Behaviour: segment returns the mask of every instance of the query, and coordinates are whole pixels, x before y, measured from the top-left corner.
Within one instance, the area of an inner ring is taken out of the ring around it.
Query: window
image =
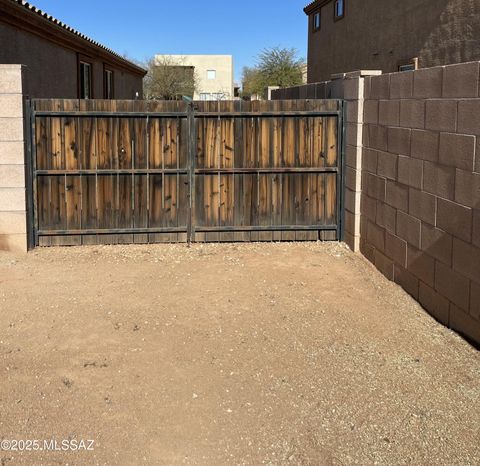
[[[313,14],[313,22],[312,27],[313,25],[313,31],[317,31],[320,29],[321,25],[321,12],[319,11]]]
[[[200,100],[203,101],[214,101],[225,100],[227,96],[226,95],[225,93],[219,92],[217,93],[200,93]]]
[[[412,64],[404,64],[406,65],[401,65],[399,66],[399,70],[400,72],[407,71],[411,71],[415,70],[415,66]]]
[[[104,98],[107,99],[112,99],[114,98],[113,85],[113,71],[108,69],[104,69]]]
[[[345,13],[345,0],[337,0],[335,1],[334,10],[334,15],[336,20],[343,18]]]
[[[216,70],[208,70],[207,73],[207,79],[210,80],[215,80],[216,78]]]
[[[414,59],[402,61],[398,63],[398,71],[402,72],[407,71],[413,71],[418,69],[418,58],[414,58]]]
[[[92,64],[80,61],[79,68],[79,99],[90,99],[93,97],[92,88]]]

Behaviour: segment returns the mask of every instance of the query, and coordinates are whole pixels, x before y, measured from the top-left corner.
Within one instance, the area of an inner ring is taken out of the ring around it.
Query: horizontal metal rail
[[[106,118],[187,118],[187,113],[169,112],[154,112],[150,113],[140,112],[113,112],[91,111],[33,111],[33,117],[49,117]],[[339,117],[342,112],[335,110],[330,111],[283,111],[273,112],[195,112],[193,116],[203,118],[260,118],[307,117],[327,117],[332,116]]]
[[[261,118],[270,117],[274,118],[293,117],[324,117],[339,116],[342,114],[338,111],[332,111],[306,111],[262,112],[195,112],[195,118],[199,117],[202,118]]]
[[[144,228],[109,229],[93,229],[71,230],[42,230],[38,231],[38,236],[73,236],[96,235],[126,234],[169,233],[187,233],[187,226],[184,227]]]
[[[317,173],[319,174],[324,173],[336,173],[339,169],[336,167],[320,167],[316,168],[310,167],[290,167],[288,168],[205,168],[195,169],[195,174],[269,174],[273,174],[278,173],[278,174]]]
[[[163,118],[187,118],[187,113],[183,112],[153,112],[149,113],[141,112],[117,112],[87,111],[33,111],[33,117],[62,117],[69,118],[67,117],[90,118]]]
[[[99,170],[36,170],[35,174],[39,176],[83,176],[131,175],[164,174],[177,174],[184,175],[188,174],[188,169],[101,169]],[[338,167],[317,167],[319,168],[307,167],[303,168],[299,167],[291,167],[287,168],[203,168],[195,169],[195,174],[229,174],[233,175],[238,174],[295,174],[310,173],[314,174],[331,173],[338,173]]]
[[[42,230],[38,231],[38,236],[74,236],[97,235],[134,234],[177,233],[183,233],[187,232],[187,227],[166,227],[164,228],[147,228],[109,229],[96,229],[74,230]],[[337,229],[337,225],[273,225],[269,226],[195,226],[195,232],[237,232],[268,231],[333,231]]]
[[[79,170],[36,170],[35,174],[39,176],[77,176],[84,175],[82,176],[109,175],[125,175],[170,174],[188,174],[188,169],[119,169]]]
[[[237,231],[240,232],[263,231],[332,231],[337,230],[337,225],[272,225],[268,226],[195,226],[195,232],[233,232]]]

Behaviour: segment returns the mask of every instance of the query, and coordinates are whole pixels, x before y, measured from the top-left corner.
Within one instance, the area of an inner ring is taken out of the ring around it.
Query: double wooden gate
[[[335,100],[249,102],[242,101],[185,103],[179,102],[41,100],[34,100],[30,106],[31,135],[29,144],[31,187],[31,246],[95,244],[100,243],[139,243],[205,241],[263,241],[340,239],[342,228],[342,156],[343,102]]]

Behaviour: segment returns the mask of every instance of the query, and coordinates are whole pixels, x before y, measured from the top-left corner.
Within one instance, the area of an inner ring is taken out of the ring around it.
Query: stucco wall
[[[333,0],[322,7],[322,22],[320,31],[313,32],[311,17],[309,21],[308,81],[311,83],[328,80],[332,74],[362,69],[378,69],[385,73],[397,71],[399,62],[417,57],[421,68],[457,63],[480,59],[480,1],[474,0],[346,0],[346,13],[344,18],[334,22]]]
[[[233,87],[233,57],[230,55],[156,55],[157,63],[161,63],[163,59],[171,60],[172,63],[184,66],[193,66],[195,69],[195,73],[197,80],[197,89],[194,96],[194,100],[200,100],[200,93],[225,93],[224,100],[233,99],[234,90]],[[207,70],[216,70],[216,79],[207,80]]]
[[[25,64],[24,81],[24,92],[29,96],[35,98],[78,98],[78,64],[76,51],[56,44],[31,33],[15,28],[0,21],[0,64]],[[137,91],[142,97],[143,84],[140,76],[114,69],[114,79],[115,99],[134,99]],[[103,61],[92,57],[88,60],[93,63],[93,76],[94,98],[103,98]]]
[[[0,65],[0,250],[27,251],[27,228],[25,172],[23,92],[23,71],[21,65]]]
[[[441,322],[480,343],[480,125],[479,62],[366,78],[365,87],[362,176],[361,185],[361,251],[385,275],[399,284]]]

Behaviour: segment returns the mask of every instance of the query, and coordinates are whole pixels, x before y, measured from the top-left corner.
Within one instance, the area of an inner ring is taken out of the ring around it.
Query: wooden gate
[[[202,241],[246,241],[339,240],[342,234],[342,159],[343,101],[332,100],[248,102],[238,101],[184,103],[180,102],[44,100],[34,100],[29,108],[31,127],[30,145],[31,205],[31,246]]]

